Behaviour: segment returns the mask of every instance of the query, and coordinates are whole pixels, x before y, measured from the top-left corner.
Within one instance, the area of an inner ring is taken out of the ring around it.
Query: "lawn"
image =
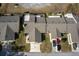
[[[72,50],[71,49],[71,45],[68,44],[68,42],[63,43],[65,42],[61,42],[61,51],[64,52],[71,52]]]
[[[48,53],[52,51],[52,45],[49,39],[49,37],[46,33],[45,35],[45,39],[40,46],[40,49],[42,53]]]
[[[16,39],[16,41],[12,43],[12,50],[15,51],[22,51],[25,52],[23,51],[28,52],[30,51],[30,45],[31,44],[27,43],[26,42],[25,36],[23,32],[22,31],[19,35],[19,37],[20,38]]]
[[[64,52],[71,52],[72,50],[71,49],[71,45],[68,44],[67,33],[64,33],[61,40],[61,51]]]

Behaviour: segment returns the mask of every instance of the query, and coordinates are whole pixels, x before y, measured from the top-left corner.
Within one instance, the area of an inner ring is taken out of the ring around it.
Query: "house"
[[[71,33],[72,40],[73,42],[77,42],[78,43],[79,42],[77,29],[77,25],[73,19],[71,18],[65,18],[65,20],[63,16],[62,18],[48,18],[47,21],[48,26],[47,24],[47,29],[51,34],[53,39],[54,38],[58,36],[57,33],[58,35],[58,31],[61,33]]]
[[[36,17],[38,16],[36,15],[30,14],[28,13],[24,16],[27,16],[29,14],[29,18],[28,16],[29,22],[28,20],[26,21],[25,19],[27,18],[24,18],[24,23],[26,26],[24,26],[25,31],[24,32],[29,35],[29,40],[28,38],[29,42],[42,42],[42,38],[41,35],[42,33],[46,33],[46,31],[51,33],[51,38],[55,38],[62,35],[60,34],[63,33],[68,33],[72,35],[70,36],[72,40],[72,44],[75,43],[79,44],[79,28],[78,24],[79,22],[79,18],[75,15],[74,17],[73,14],[68,15],[68,14],[65,15],[61,17],[62,16],[56,16],[58,17],[54,16],[56,17],[52,16],[54,17],[49,17],[45,18],[44,15],[42,18],[41,15],[39,14],[37,14],[41,16]]]
[[[26,18],[30,20],[28,21],[27,22],[25,18],[24,20],[24,25],[25,25],[27,26],[24,26],[25,32],[26,33],[29,35],[29,41],[32,42],[41,42],[41,33],[45,33],[45,20],[44,19],[46,18],[42,17],[35,17],[35,15],[31,14],[30,13],[29,18]],[[27,14],[25,17],[27,17],[29,15]],[[40,25],[40,23],[41,23],[41,24]]]
[[[17,35],[19,31],[19,25],[20,17],[18,16],[0,16],[0,41],[4,42],[8,42],[6,41],[10,42],[14,41],[16,37],[16,33]]]

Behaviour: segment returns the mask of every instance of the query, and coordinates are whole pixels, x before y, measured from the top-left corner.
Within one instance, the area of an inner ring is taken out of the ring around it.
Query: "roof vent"
[[[69,18],[73,18],[73,14],[72,13],[68,13],[64,15],[66,16],[65,17]]]
[[[27,13],[24,17],[24,21],[30,21],[30,15],[28,14]]]

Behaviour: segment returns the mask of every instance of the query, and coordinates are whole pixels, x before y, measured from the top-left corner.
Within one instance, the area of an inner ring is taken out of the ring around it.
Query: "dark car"
[[[57,50],[60,51],[61,49],[61,45],[57,45]]]
[[[56,40],[53,40],[53,45],[55,48],[56,44]]]
[[[77,47],[77,43],[73,43],[73,47],[75,51]]]

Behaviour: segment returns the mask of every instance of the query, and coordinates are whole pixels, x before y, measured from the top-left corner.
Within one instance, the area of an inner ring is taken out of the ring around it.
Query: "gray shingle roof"
[[[79,43],[79,37],[78,33],[77,26],[76,24],[69,24],[67,25],[68,29],[67,28],[68,33],[71,33],[71,37],[73,42]]]
[[[12,29],[12,28],[7,25],[6,34],[5,35],[5,39],[6,41],[11,40],[15,40],[15,33]]]
[[[0,22],[0,39],[1,41],[5,40],[6,28],[7,30],[7,24],[2,24],[4,23],[1,24]]]
[[[45,33],[45,24],[42,23],[41,25],[40,23],[34,23],[34,22],[31,22],[27,24],[27,26],[24,27],[25,28],[25,33],[28,33],[30,35],[30,38],[29,39],[30,42],[34,42],[37,41],[37,42],[42,41],[40,40],[40,36],[41,34],[40,33]],[[39,37],[38,36],[39,36]],[[38,39],[37,39],[38,38]]]
[[[51,24],[56,23],[54,24],[61,23],[65,23],[65,22],[64,18],[47,18],[47,23],[53,23]]]
[[[16,35],[13,33],[18,32],[19,32],[19,19],[20,21],[19,16],[1,16],[0,19],[0,40],[10,40],[14,39],[14,35]]]
[[[75,15],[73,15],[73,16],[78,23],[79,21],[79,16]]]
[[[18,20],[18,16],[0,16],[0,22],[17,22]]]
[[[67,23],[75,23],[75,21],[71,18],[67,18],[61,17],[63,18],[59,18],[53,17],[55,18],[47,18],[47,23],[57,24],[66,23],[67,20]],[[66,20],[65,21],[65,19],[66,19]]]
[[[66,18],[66,22],[69,24],[71,24],[75,23],[74,19],[72,18]]]
[[[41,33],[37,30],[39,29],[33,28],[32,27],[32,31],[29,32],[30,38],[29,36],[29,41],[32,42],[41,42]]]
[[[57,37],[57,33],[56,29],[60,30],[58,31],[62,33],[67,33],[65,32],[70,33],[71,33],[72,39],[73,42],[77,42],[78,43],[79,41],[78,37],[79,39],[78,35],[79,37],[78,31],[79,33],[79,31],[77,27],[77,25],[74,20],[73,18],[63,18],[65,17],[59,18],[54,18],[56,17],[52,18],[47,18],[47,31],[51,33],[52,34],[52,38],[56,38]],[[32,30],[36,29],[35,28],[41,33],[45,33],[46,26],[44,25],[46,25],[45,20],[46,19],[42,17],[38,17],[37,20],[36,24],[35,21],[31,21],[31,22],[26,24],[28,25],[25,27],[25,32],[31,33],[28,35],[32,35],[31,36],[30,40],[32,41],[36,40],[31,38],[33,38],[37,35],[33,34],[36,32]],[[33,20],[34,20],[34,19],[33,18]]]
[[[37,23],[45,23],[45,18],[43,17],[37,17]]]
[[[1,25],[3,23],[8,24],[8,26],[9,26],[14,30],[12,31],[18,32],[19,28],[19,23],[20,17],[18,16],[2,16],[1,15],[0,20]]]

